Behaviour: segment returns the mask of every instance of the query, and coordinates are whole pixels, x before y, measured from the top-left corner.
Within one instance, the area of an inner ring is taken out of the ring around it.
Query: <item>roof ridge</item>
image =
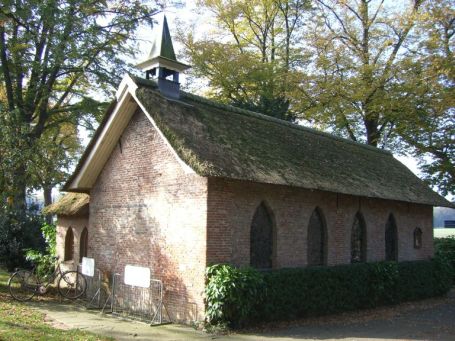
[[[392,154],[390,151],[371,146],[366,144],[354,141],[344,138],[325,132],[312,128],[282,120],[277,118],[273,117],[257,112],[214,101],[201,96],[190,93],[189,92],[181,91],[181,95],[182,94],[189,99],[205,104],[210,105],[216,108],[221,109],[227,110],[239,114],[249,116],[283,125],[293,129],[301,130],[317,135],[336,140],[345,143],[347,143],[374,151],[379,153],[383,153],[392,156]]]

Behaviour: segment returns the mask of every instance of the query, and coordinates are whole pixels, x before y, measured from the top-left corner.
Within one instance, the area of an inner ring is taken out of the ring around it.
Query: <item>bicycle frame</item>
[[[38,284],[36,289],[37,293],[42,295],[46,293],[49,286],[53,283],[60,277],[61,277],[63,273],[60,266],[60,262],[58,262],[58,258],[56,258],[57,264],[53,272],[48,277],[46,276],[42,277],[37,274],[36,271],[37,266],[34,266],[31,271],[36,277],[37,281],[38,279]],[[40,288],[44,288],[44,290],[42,289]]]
[[[39,276],[36,272],[36,266],[31,270],[19,270],[12,274],[8,282],[8,285],[11,296],[18,301],[26,301],[31,299],[35,295],[45,295],[47,292],[50,285],[55,283],[59,294],[65,298],[74,299],[78,298],[84,294],[86,289],[86,281],[82,273],[76,270],[62,271],[61,265],[58,261],[55,268],[51,274],[44,276]]]
[[[34,272],[38,280],[40,285],[44,285],[46,288],[52,283],[60,276],[61,276],[62,272],[60,267],[60,263],[58,263],[55,269],[52,273],[48,278],[43,278],[35,273],[35,271],[31,271]]]

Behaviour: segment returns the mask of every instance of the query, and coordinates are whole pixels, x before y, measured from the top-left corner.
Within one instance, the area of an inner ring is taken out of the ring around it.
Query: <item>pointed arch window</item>
[[[84,227],[83,232],[82,230],[80,241],[80,245],[79,262],[82,262],[82,258],[85,257],[87,257],[88,245],[88,232],[86,227]]]
[[[394,216],[390,214],[386,224],[385,235],[385,261],[398,261],[398,239],[397,228]]]
[[[274,245],[273,237],[274,229],[271,211],[267,207],[263,201],[256,210],[252,221],[250,233],[250,265],[255,268],[262,269],[272,268],[273,263]]]
[[[324,219],[322,212],[318,207],[313,212],[310,218],[308,229],[308,245],[307,249],[308,253],[308,265],[311,266],[324,265],[326,262],[326,244],[327,236]]]
[[[414,248],[416,249],[420,249],[422,246],[422,231],[418,226],[414,231]]]
[[[65,261],[69,261],[73,260],[74,254],[74,237],[73,230],[70,226],[66,232],[65,241],[64,260]]]
[[[362,214],[358,212],[355,217],[351,233],[351,263],[366,262],[366,226],[365,221]]]

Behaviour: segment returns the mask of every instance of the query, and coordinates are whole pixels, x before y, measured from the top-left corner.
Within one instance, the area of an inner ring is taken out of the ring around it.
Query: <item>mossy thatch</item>
[[[159,128],[181,159],[197,173],[205,177],[219,177],[333,192],[351,195],[401,201],[436,206],[454,207],[453,205],[432,190],[389,152],[322,132],[242,109],[214,102],[182,91],[180,100],[167,99],[161,95],[154,81],[130,76],[137,85],[136,96],[152,117]],[[64,188],[68,187],[80,171],[113,111],[114,102],[99,127],[71,177]],[[73,191],[90,191],[83,188],[72,188]]]
[[[44,208],[42,213],[46,214],[69,215],[79,215],[88,212],[88,208],[90,197],[89,195],[82,193],[68,193],[54,203]]]
[[[210,101],[201,97],[182,92],[180,101],[167,100],[158,93],[153,82],[135,78],[138,85],[137,96],[181,158],[201,176],[220,177],[334,192],[352,195],[417,203],[439,206],[452,206],[449,202],[433,191],[389,152],[260,114]]]

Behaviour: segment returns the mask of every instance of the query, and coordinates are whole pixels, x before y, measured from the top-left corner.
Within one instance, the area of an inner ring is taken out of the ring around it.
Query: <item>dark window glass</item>
[[[417,227],[414,231],[414,248],[419,249],[422,247],[422,231],[421,229]]]
[[[355,217],[354,222],[352,227],[351,238],[351,263],[366,262],[366,225],[362,215],[358,212]]]
[[[85,257],[87,257],[88,243],[88,233],[87,228],[84,228],[81,234],[80,243],[80,248],[79,261],[82,262],[82,258]]]
[[[272,268],[273,244],[273,224],[270,213],[264,203],[261,203],[254,214],[250,232],[250,266],[260,269]]]
[[[325,265],[326,236],[324,224],[322,214],[319,209],[313,210],[310,220],[308,230],[308,265],[312,266],[321,265]]]
[[[385,257],[386,261],[397,261],[398,257],[397,227],[394,218],[391,213],[386,224],[385,235]]]
[[[71,227],[69,227],[66,234],[65,239],[65,240],[64,261],[68,261],[73,260],[74,248],[74,236],[73,231]]]

